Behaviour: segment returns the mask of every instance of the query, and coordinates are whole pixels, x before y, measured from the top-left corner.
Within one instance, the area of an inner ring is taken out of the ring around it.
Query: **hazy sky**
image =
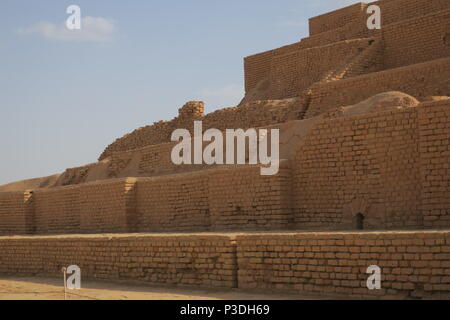
[[[237,104],[243,96],[243,57],[259,52],[295,42],[308,35],[308,18],[356,2],[343,0],[297,1],[287,0],[180,0],[176,1],[62,0],[0,0],[0,184],[62,172],[66,168],[94,162],[106,146],[117,138],[139,127],[161,120],[169,120],[177,115],[177,111],[187,100],[205,100],[207,112]],[[66,8],[73,3],[81,8],[82,30],[72,33],[63,27],[67,17]]]

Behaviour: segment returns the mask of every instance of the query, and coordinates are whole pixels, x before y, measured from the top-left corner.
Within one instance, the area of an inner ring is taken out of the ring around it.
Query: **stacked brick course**
[[[270,88],[270,97],[275,99],[295,97],[299,95],[314,83],[320,80],[329,72],[342,64],[346,64],[352,60],[370,46],[369,39],[359,39],[357,40],[345,41],[330,45],[312,48],[277,56],[272,59],[269,77],[271,85]]]
[[[71,265],[80,266],[83,278],[111,280],[139,280],[159,284],[170,284],[211,287],[235,287],[236,262],[234,245],[230,242],[228,237],[220,236],[199,236],[129,235],[100,236],[64,236],[42,237],[16,237],[12,238],[0,237],[0,274],[28,275],[49,275],[54,276],[61,273],[61,268]]]
[[[360,3],[310,19],[310,30],[311,36],[291,45],[247,57],[244,64],[245,69],[246,91],[248,94],[263,80],[268,78],[270,87],[279,88],[270,91],[267,95],[267,99],[298,96],[312,84],[317,83],[309,89],[314,92],[316,86],[322,83],[321,79],[307,71],[295,68],[297,56],[301,56],[308,51],[315,52],[315,64],[322,66],[324,61],[335,59],[350,66],[359,59],[358,55],[352,55],[344,50],[336,50],[338,43],[344,41],[351,43],[359,41],[363,38],[375,37],[381,41],[381,47],[371,59],[374,66],[369,65],[355,74],[358,75],[410,65],[450,56],[450,50],[445,40],[450,31],[450,2],[442,0],[423,1],[415,0],[389,0],[370,3]],[[382,14],[382,30],[368,30],[366,23],[368,16],[366,12],[367,7],[373,4],[380,6]],[[307,86],[297,91],[288,89],[280,90],[279,85],[289,86],[294,79],[302,79],[302,83]],[[409,84],[414,91],[420,91],[422,83],[415,81]],[[379,81],[378,92],[382,92],[383,81]],[[340,68],[335,62],[330,69]],[[324,48],[330,48],[333,54],[328,53]],[[396,79],[402,82],[403,78],[399,75]],[[290,60],[285,56],[288,52],[291,56]],[[327,107],[325,102],[321,107]]]
[[[165,231],[169,232],[180,231],[205,231],[209,229],[211,224],[210,218],[208,198],[208,172],[200,173],[190,173],[174,175],[166,177],[144,178],[137,181],[137,210],[139,217],[140,231]]]
[[[0,234],[25,234],[27,231],[26,218],[26,195],[22,192],[7,192],[3,193],[0,193]]]
[[[394,90],[403,92],[411,95],[422,101],[427,97],[446,95],[450,93],[450,82],[441,79],[450,79],[450,57],[409,66],[359,76],[331,82],[312,85],[311,103],[305,117],[307,118],[315,116],[340,106],[352,105],[379,93]]]
[[[448,298],[450,294],[450,231],[424,231],[420,232],[329,233],[317,233],[229,235],[210,234],[200,235],[118,235],[23,237],[0,237],[0,274],[28,275],[58,275],[63,266],[77,265],[82,269],[82,278],[112,280],[137,280],[149,283],[251,289],[270,289],[304,293],[335,294],[359,298]],[[366,271],[370,265],[380,266],[382,273],[382,290],[368,290],[366,283],[369,275]]]
[[[338,294],[360,298],[449,298],[450,294],[450,232],[440,232],[347,233],[288,234],[248,235],[237,236],[238,276],[240,288],[289,290],[293,291]],[[372,265],[380,266],[382,273],[382,290],[368,290],[366,283],[369,276],[367,268]]]
[[[189,111],[185,112],[180,109],[181,115],[170,121],[164,121],[158,122],[152,125],[140,128],[129,134],[117,140],[106,148],[99,158],[101,160],[111,156],[115,152],[120,152],[132,150],[152,145],[167,143],[171,141],[171,136],[174,130],[182,128],[189,130],[193,135],[193,122],[197,120],[203,122],[203,131],[212,128],[223,130],[230,128],[240,128],[244,129],[271,125],[284,122],[291,119],[295,119],[299,112],[303,111],[305,102],[303,98],[290,99],[263,101],[255,101],[243,104],[237,107],[221,109],[201,117],[199,113],[193,113]],[[187,103],[184,108],[191,108],[190,103]]]
[[[419,109],[419,121],[420,125],[419,138],[421,171],[422,195],[422,204],[421,209],[424,216],[424,223],[425,227],[442,228],[450,226],[450,124],[450,100],[445,100],[440,102],[428,103]]]
[[[46,190],[36,190],[33,195],[33,209],[35,226],[34,231],[39,234],[64,233],[75,233],[80,231],[80,217],[79,186],[68,186],[66,187],[54,188]]]
[[[231,168],[214,172],[210,177],[208,190],[212,230],[266,230],[287,229],[292,227],[291,214],[290,191],[290,169],[283,165],[277,175],[273,176],[260,176],[260,167],[256,166],[236,169]]]
[[[342,223],[351,228],[352,217],[345,216],[361,213],[367,216],[367,227],[378,227],[382,225],[388,228],[421,227],[422,221],[419,208],[420,198],[420,179],[417,122],[417,108],[411,108],[403,110],[361,115],[330,120],[324,120],[315,127],[312,132],[303,142],[297,153],[293,168],[293,176],[296,219],[300,226],[321,227],[336,227]],[[347,212],[345,206],[359,199],[365,202],[364,212]]]

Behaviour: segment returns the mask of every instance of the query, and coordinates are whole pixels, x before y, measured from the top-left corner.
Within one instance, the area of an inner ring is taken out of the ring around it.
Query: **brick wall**
[[[139,218],[139,231],[157,231],[161,232],[188,231],[205,231],[209,230],[211,224],[209,210],[208,183],[209,185],[208,172],[202,173],[190,173],[150,178],[143,178],[138,180],[136,188],[137,196],[137,211]]]
[[[137,183],[137,210],[140,221],[140,231],[185,231],[264,230],[285,229],[289,228],[290,216],[290,177],[288,168],[281,168],[279,174],[272,176],[261,176],[259,166],[243,166],[239,167],[221,167],[200,172],[180,174],[160,177],[139,179]]]
[[[314,36],[322,33],[334,31],[346,26],[351,25],[361,24],[365,26],[366,21],[369,16],[366,11],[368,6],[373,5],[377,5],[380,7],[382,16],[382,26],[383,28],[392,24],[400,22],[409,19],[415,18],[448,9],[450,8],[450,3],[446,0],[430,0],[426,1],[420,0],[384,0],[368,3],[359,3],[340,9],[314,17],[309,19],[310,35]]]
[[[450,120],[450,100],[425,104],[419,110],[418,114],[420,126],[419,134],[422,189],[421,195],[422,207],[421,207],[424,217],[424,223],[426,227],[435,228],[450,227]]]
[[[388,91],[400,91],[411,95],[421,100],[429,96],[438,96],[450,94],[450,57],[429,62],[369,74],[337,81],[317,84],[312,86],[311,102],[308,110],[306,114],[306,118],[315,116],[340,106],[352,105],[362,101],[376,94]]]
[[[382,31],[384,46],[384,68],[388,69],[433,60],[450,56],[450,46],[444,42],[444,36],[450,33],[450,10],[446,10],[438,13],[434,13],[423,17],[407,20],[394,24],[383,27]]]
[[[81,268],[81,279],[138,280],[159,284],[170,284],[212,287],[236,287],[235,276],[236,271],[235,249],[228,237],[216,236],[197,236],[133,235],[106,235],[104,236],[69,236],[0,238],[0,274],[10,274],[16,276],[43,275],[60,276],[62,267],[77,265]]]
[[[305,102],[301,97],[295,99],[291,99],[260,101],[245,103],[237,107],[221,109],[201,117],[197,115],[190,117],[178,117],[170,121],[159,122],[152,125],[140,128],[118,139],[107,147],[101,155],[99,159],[101,160],[111,156],[115,152],[119,152],[137,149],[152,145],[167,143],[171,141],[171,136],[174,130],[179,129],[186,129],[193,133],[194,120],[202,121],[204,130],[211,128],[222,130],[234,128],[246,129],[272,125],[284,122],[290,119],[294,119],[297,114],[303,110]]]
[[[159,284],[217,287],[286,291],[300,293],[330,294],[334,297],[378,298],[450,298],[450,231],[423,231],[419,232],[326,233],[304,233],[229,235],[208,234],[202,235],[117,235],[22,237],[0,237],[0,274],[19,276],[41,275],[61,277],[61,268],[76,264],[80,267],[82,279],[126,280],[136,280]],[[366,283],[369,276],[366,271],[371,264],[381,267],[381,290],[368,290]]]
[[[33,195],[34,213],[34,219],[35,233],[40,234],[65,233],[75,233],[80,232],[80,220],[81,222],[80,211],[79,192],[80,188],[71,186],[46,189],[39,189],[35,191]]]
[[[282,165],[278,174],[273,176],[261,176],[259,166],[246,166],[238,168],[232,168],[211,172],[208,189],[209,199],[210,220],[212,225],[212,230],[266,230],[287,229],[291,227],[290,178],[290,169]]]
[[[446,0],[429,0],[425,1],[421,0],[383,0],[370,3],[368,5],[374,4],[380,6],[382,14],[382,28],[401,21],[418,17],[445,10],[450,8],[450,3]]]
[[[1,194],[3,201],[3,232],[21,233],[22,228],[42,234],[51,233],[157,231],[256,230],[266,230],[296,228],[356,228],[356,214],[364,214],[366,228],[401,228],[444,227],[450,225],[449,215],[448,152],[448,120],[449,100],[421,104],[416,108],[323,119],[316,123],[311,131],[295,143],[282,140],[282,150],[291,161],[291,169],[283,161],[279,174],[274,176],[261,176],[258,166],[218,166],[205,168],[191,173],[173,174],[149,178],[111,180],[36,191],[24,205],[27,194]],[[17,221],[18,231],[12,221]]]
[[[261,176],[259,166],[216,166],[207,170],[145,178],[114,179],[91,183],[40,190],[35,192],[30,203],[24,204],[24,193],[17,193],[16,198],[11,198],[9,193],[0,193],[0,199],[13,199],[10,206],[4,200],[2,234],[22,234],[26,233],[47,234],[101,233],[110,232],[118,233],[139,231],[147,232],[197,231],[220,230],[262,230],[285,229],[289,227],[290,207],[290,172],[285,164],[275,176]],[[25,221],[26,216],[30,216],[30,222]]]
[[[91,183],[79,186],[79,196],[80,218],[81,219],[80,228],[81,232],[86,233],[119,232],[126,232],[138,222],[133,220],[135,219],[135,208],[134,189],[135,179],[122,179],[105,182]]]
[[[136,203],[134,191],[135,179],[116,179],[73,186],[58,187],[47,189],[39,189],[34,191],[29,201],[24,204],[26,215],[28,219],[26,227],[26,233],[47,234],[116,232],[129,232],[135,230],[137,225],[136,210]],[[6,230],[14,231],[14,226],[10,225]],[[22,198],[27,197],[27,193],[21,193]],[[14,213],[4,215],[14,217]]]
[[[26,197],[23,192],[2,192],[0,195],[0,234],[27,234]]]
[[[272,60],[269,78],[270,80],[270,98],[275,99],[299,96],[300,94],[314,83],[319,81],[339,66],[347,64],[368,48],[370,44],[369,39],[359,39],[340,42],[331,45],[302,50],[283,55],[276,56]]]
[[[309,24],[310,36],[315,35],[327,31],[333,30],[344,26],[350,23],[361,22],[363,14],[364,14],[365,4],[361,3],[358,3],[353,5],[314,17],[309,20]]]
[[[244,58],[245,88],[246,93],[255,88],[258,83],[264,79],[268,78],[269,74],[270,74],[271,62],[274,55],[274,50],[270,50],[262,53],[257,54]]]
[[[444,39],[450,33],[449,16],[450,3],[445,0],[432,0],[428,1],[416,0],[384,0],[368,4],[360,3],[310,19],[310,30],[311,36],[303,39],[299,42],[286,46],[250,56],[244,59],[246,93],[251,92],[259,82],[265,79],[269,79],[274,70],[279,70],[284,78],[276,78],[275,87],[284,86],[292,86],[292,82],[296,83],[295,78],[308,78],[308,73],[299,72],[297,67],[298,56],[302,50],[315,48],[318,52],[317,61],[307,62],[302,67],[307,68],[311,65],[320,67],[323,63],[321,59],[324,49],[316,48],[334,44],[341,41],[372,37],[383,37],[383,47],[378,54],[382,57],[383,64],[376,69],[389,69],[450,56],[450,50]],[[380,6],[382,13],[382,30],[368,30],[366,23],[368,16],[365,9],[372,4]],[[295,96],[295,92],[278,90],[273,94],[268,94],[266,98],[281,98]],[[333,56],[339,59],[347,58],[350,56],[337,54]],[[290,52],[291,56],[282,56]],[[335,63],[331,67],[339,68]],[[270,82],[273,86],[273,78]],[[312,77],[316,81],[320,80]]]
[[[289,290],[322,294],[342,294],[359,298],[450,298],[450,231],[442,232],[397,232],[373,233],[328,233],[245,235],[237,236],[238,275],[239,287],[246,289],[268,289]],[[370,265],[380,266],[382,274],[382,290],[367,290],[366,282],[369,276],[366,271]]]
[[[321,121],[301,143],[293,163],[293,195],[296,220],[299,228],[319,228],[328,227],[355,228],[354,220],[359,212],[365,216],[365,228],[389,228],[422,227],[420,208],[420,167],[417,161],[419,157],[417,127],[417,107],[402,110],[368,114]]]

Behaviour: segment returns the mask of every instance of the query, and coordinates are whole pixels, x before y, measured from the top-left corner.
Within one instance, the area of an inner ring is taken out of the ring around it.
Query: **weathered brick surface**
[[[418,19],[412,19],[403,21],[383,27],[382,31],[384,46],[384,68],[388,69],[438,59],[450,56],[450,48],[444,41],[444,36],[450,33],[450,4],[448,10],[443,11],[425,16]]]
[[[384,298],[450,298],[450,231],[438,232],[347,233],[266,234],[262,235],[239,235],[236,240],[237,246],[238,276],[239,288],[291,290],[299,292],[342,294],[359,298],[369,298],[373,297]],[[366,272],[370,265],[380,266],[382,274],[382,290],[368,290],[366,282],[369,276]]]
[[[40,234],[63,233],[73,233],[80,232],[80,225],[81,219],[80,215],[79,186],[67,186],[65,187],[37,190],[33,193],[33,210],[35,233]]]
[[[0,194],[1,198],[8,199],[10,205],[5,201],[1,234],[29,234],[100,233],[107,232],[121,233],[133,231],[156,232],[226,230],[262,230],[287,229],[291,222],[290,183],[290,170],[285,163],[276,176],[261,176],[259,166],[218,166],[208,170],[146,178],[135,178],[115,179],[77,185],[38,190],[33,194],[31,202],[24,202],[25,193],[16,193],[13,198],[9,193]],[[25,217],[32,219],[26,223]]]
[[[311,36],[342,27],[348,24],[351,24],[356,22],[360,23],[362,21],[363,11],[367,5],[364,3],[358,3],[353,5],[314,17],[309,20],[309,28]]]
[[[294,202],[295,217],[299,227],[353,227],[352,222],[356,214],[361,213],[366,217],[366,228],[394,228],[419,227],[423,226],[420,208],[420,165],[419,161],[417,107],[402,110],[360,115],[329,120],[325,119],[314,128],[312,132],[301,144],[297,152],[293,166]]]
[[[79,196],[80,216],[81,220],[80,227],[80,231],[84,233],[113,232],[127,232],[132,227],[135,210],[134,187],[135,183],[135,179],[121,179],[103,183],[92,183],[79,186]]]
[[[266,230],[287,229],[292,227],[290,193],[290,169],[286,167],[281,167],[279,173],[273,176],[261,176],[259,166],[246,166],[236,169],[231,168],[212,172],[210,177],[208,186],[210,218],[212,230]]]
[[[423,1],[415,0],[389,0],[366,4],[360,3],[310,19],[310,30],[311,36],[291,45],[246,57],[244,61],[246,92],[251,92],[262,80],[267,79],[272,89],[264,96],[268,99],[298,96],[306,89],[314,83],[313,90],[322,83],[342,79],[338,77],[334,79],[318,77],[315,68],[339,69],[343,63],[343,69],[350,67],[361,57],[352,53],[352,47],[354,43],[360,41],[364,38],[374,37],[381,40],[381,45],[374,56],[356,73],[348,72],[346,77],[353,76],[410,65],[450,56],[450,52],[447,38],[450,38],[450,5],[448,1],[442,0]],[[379,5],[382,12],[382,30],[368,30],[366,23],[368,16],[366,12],[367,6],[373,4]],[[410,84],[415,92],[421,90],[422,84],[417,81],[408,81],[400,74],[392,79]],[[389,87],[383,91],[396,90],[390,82],[384,83],[383,79],[378,83],[374,83],[382,93],[382,87]],[[309,53],[315,57],[313,62],[305,61],[301,58]],[[346,43],[348,47],[343,50],[339,48],[338,43]],[[441,80],[449,77],[440,75]],[[327,62],[331,62],[332,66],[328,67]],[[359,90],[351,89],[352,93]],[[367,63],[371,61],[374,65]]]
[[[261,176],[259,166],[243,166],[230,168],[224,167],[198,172],[151,178],[142,178],[137,181],[137,214],[140,220],[139,226],[141,231],[185,231],[262,230],[287,229],[291,218],[290,197],[290,181],[288,168],[282,168],[276,176]]]
[[[137,225],[136,210],[136,203],[134,189],[135,179],[119,179],[69,186],[46,189],[39,189],[30,194],[29,192],[11,193],[0,193],[2,216],[2,222],[0,230],[0,234],[53,234],[76,233],[119,232],[133,231]]]
[[[450,231],[419,231],[411,232],[335,233],[279,233],[223,235],[217,234],[191,235],[165,235],[161,234],[145,235],[115,235],[15,237],[0,237],[0,275],[44,275],[57,277],[61,276],[61,268],[75,264],[81,268],[82,278],[113,280],[138,280],[152,283],[252,289],[272,289],[302,293],[334,294],[345,297],[368,298],[448,298],[450,294]],[[366,271],[371,264],[381,267],[381,290],[368,290],[366,283],[369,276]]]
[[[315,116],[340,106],[352,105],[364,100],[376,94],[388,91],[400,91],[411,95],[421,100],[429,96],[439,96],[448,94],[450,91],[450,58],[444,58],[410,66],[393,69],[359,76],[331,82],[312,85],[311,103],[306,114],[307,118]]]
[[[286,54],[275,56],[272,60],[269,76],[270,82],[270,99],[288,98],[299,96],[302,92],[314,83],[319,81],[332,71],[341,65],[347,64],[361,54],[361,52],[368,48],[370,44],[369,39],[359,39],[340,42],[330,45],[301,50]]]
[[[323,118],[295,146],[289,169],[286,161],[276,176],[261,176],[259,166],[228,166],[202,167],[190,173],[170,174],[147,178],[110,180],[64,187],[37,190],[30,201],[23,202],[25,195],[17,195],[12,205],[5,205],[3,233],[35,232],[39,234],[147,231],[178,231],[267,230],[297,228],[353,229],[357,227],[357,213],[364,216],[363,228],[401,228],[450,227],[449,212],[449,135],[448,130],[450,103],[449,99],[421,104],[417,107],[334,118]],[[17,231],[11,221],[18,221]],[[151,165],[158,168],[156,159]],[[157,149],[149,147],[149,154]],[[179,170],[188,170],[182,166]]]
[[[265,126],[305,117],[312,117],[337,106],[354,104],[380,92],[396,90],[405,92],[421,99],[431,95],[446,95],[449,91],[449,60],[437,60],[450,57],[450,2],[443,0],[384,0],[367,4],[360,3],[310,19],[311,36],[296,43],[244,58],[246,96],[239,107],[223,109],[204,115],[203,103],[192,101],[179,110],[179,116],[170,121],[163,121],[136,130],[112,143],[101,155],[100,160],[109,157],[121,158],[123,154],[112,154],[169,142],[171,133],[178,128],[192,129],[193,120],[202,120],[205,128],[245,128]],[[365,9],[372,4],[380,5],[382,13],[382,30],[368,30],[366,23],[368,16]],[[268,82],[259,93],[252,92],[264,81]],[[117,166],[125,165],[123,160],[111,167],[113,177]],[[142,167],[143,171],[152,172],[155,167]],[[146,155],[149,161],[159,156]],[[297,97],[298,101],[284,100]],[[273,98],[282,102],[273,104]],[[81,173],[77,170],[74,179]]]
[[[0,234],[26,234],[27,232],[26,199],[26,195],[22,192],[7,192],[3,193],[0,193]]]
[[[0,275],[12,274],[16,276],[47,275],[58,277],[61,273],[61,268],[71,265],[78,265],[81,269],[82,278],[104,279],[111,280],[140,280],[152,283],[181,285],[217,287],[236,287],[236,272],[235,249],[228,237],[194,235],[188,236],[140,235],[99,235],[94,236],[64,236],[42,237],[16,237],[12,238],[0,237]]]
[[[121,152],[146,147],[152,145],[167,143],[171,141],[171,136],[174,130],[183,128],[189,130],[193,136],[194,121],[202,121],[204,131],[210,128],[222,130],[233,128],[239,128],[243,129],[254,128],[272,125],[284,122],[292,118],[292,114],[303,110],[305,102],[303,98],[294,98],[290,99],[263,101],[254,101],[246,103],[236,107],[226,108],[204,115],[201,113],[189,113],[185,114],[184,108],[192,108],[189,102],[180,110],[180,115],[171,121],[162,121],[138,129],[118,139],[107,147],[101,155],[99,159],[101,160],[111,156],[115,152]],[[202,102],[195,102],[202,106]]]
[[[209,209],[208,187],[209,181],[208,172],[190,173],[159,177],[139,179],[136,186],[137,198],[137,211],[139,218],[139,231],[165,231],[169,232],[178,231],[208,231],[211,225]]]
[[[382,15],[382,28],[395,23],[445,10],[450,8],[449,2],[445,0],[430,0],[426,1],[420,0],[383,0],[369,3],[359,3],[340,9],[314,17],[309,19],[310,35],[312,36],[327,32],[332,32],[349,25],[364,25],[368,17],[367,10],[368,6],[372,5],[376,5],[380,7]]]
[[[450,103],[449,100],[425,104],[419,111],[419,137],[422,191],[421,192],[421,199],[422,203],[421,207],[424,217],[424,224],[426,227],[441,228],[450,226]]]

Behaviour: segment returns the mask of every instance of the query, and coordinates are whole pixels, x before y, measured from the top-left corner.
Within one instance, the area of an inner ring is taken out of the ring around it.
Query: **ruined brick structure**
[[[64,264],[79,264],[86,276],[105,279],[135,279],[158,283],[286,290],[344,294],[364,297],[450,297],[450,236],[450,177],[450,2],[446,0],[383,0],[372,3],[360,3],[310,19],[310,36],[296,43],[244,58],[246,96],[238,106],[219,110],[205,115],[203,102],[190,102],[180,109],[178,117],[141,128],[116,140],[103,151],[97,163],[67,170],[56,179],[32,190],[21,188],[0,193],[0,269],[0,273],[54,273]],[[192,132],[194,120],[203,120],[203,129],[252,128],[280,128],[281,168],[276,176],[261,176],[259,166],[213,166],[199,165],[175,166],[169,155],[175,143],[169,140],[174,129],[185,128]],[[365,287],[365,268],[375,264],[383,268],[385,280],[382,291],[372,292]],[[367,7],[372,4],[380,6],[382,13],[382,29],[371,31],[366,27]],[[272,231],[264,234],[245,234],[246,231]],[[168,232],[183,232],[183,235],[164,235]],[[133,252],[120,260],[122,252]],[[101,263],[94,257],[101,253]],[[123,233],[107,236],[100,233]]]

